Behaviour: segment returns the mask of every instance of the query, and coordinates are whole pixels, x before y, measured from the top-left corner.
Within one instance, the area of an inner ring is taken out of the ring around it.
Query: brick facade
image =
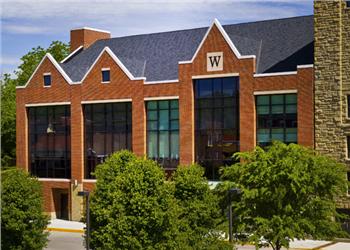
[[[103,53],[81,84],[69,84],[51,62],[46,58],[25,88],[17,89],[17,165],[28,170],[28,130],[26,112],[26,104],[62,102],[70,102],[71,112],[71,180],[59,181],[43,181],[46,211],[51,212],[55,211],[52,192],[53,188],[66,188],[70,195],[70,207],[71,219],[75,220],[79,219],[80,206],[76,196],[76,188],[80,189],[93,190],[94,182],[84,180],[84,151],[83,147],[84,137],[83,130],[82,101],[118,99],[132,99],[132,147],[134,152],[139,155],[146,155],[146,138],[145,105],[144,98],[149,97],[179,96],[180,132],[180,164],[188,164],[194,162],[195,158],[194,127],[194,105],[193,76],[206,78],[210,75],[220,77],[225,74],[239,74],[240,116],[240,151],[252,150],[256,144],[256,120],[254,91],[273,91],[296,90],[298,94],[298,142],[303,145],[313,147],[314,143],[313,116],[313,67],[301,68],[292,74],[273,76],[255,76],[255,58],[249,58],[239,59],[224,38],[218,27],[214,25],[205,40],[193,61],[179,64],[178,69],[178,82],[151,84],[145,84],[145,80],[131,80],[107,52]],[[207,64],[206,53],[222,51],[224,58],[223,71],[207,72]],[[110,68],[111,80],[108,84],[101,84],[101,68]],[[48,88],[43,87],[43,77],[44,72],[51,72],[52,78],[52,86]],[[75,182],[79,185],[75,188]]]

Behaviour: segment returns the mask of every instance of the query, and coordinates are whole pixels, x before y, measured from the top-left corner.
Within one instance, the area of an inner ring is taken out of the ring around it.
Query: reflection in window
[[[278,95],[264,95],[256,96],[257,129],[257,141],[258,145],[263,146],[270,145],[273,140],[277,140],[281,141],[285,143],[297,143],[297,94],[280,94]]]
[[[86,164],[85,175],[86,178],[94,178],[91,174],[95,169],[96,165],[101,163],[112,153],[124,149],[132,150],[132,123],[131,102],[126,102],[124,103],[113,103],[91,104],[84,105],[84,115],[85,137],[85,166]]]
[[[34,107],[28,108],[29,126],[29,152],[30,172],[37,177],[48,178],[70,178],[71,174],[70,171],[71,167],[70,144],[70,106],[66,105],[58,106]]]
[[[218,171],[219,167],[233,163],[232,157],[233,153],[239,151],[239,79],[236,77],[203,79],[194,81],[195,95],[195,109],[196,129],[195,138],[196,161],[206,168],[206,176],[210,179],[218,179]]]
[[[176,168],[179,163],[179,119],[178,100],[163,100],[161,101],[148,101],[146,105],[147,109],[147,153],[148,157],[157,161],[166,169],[172,169]]]

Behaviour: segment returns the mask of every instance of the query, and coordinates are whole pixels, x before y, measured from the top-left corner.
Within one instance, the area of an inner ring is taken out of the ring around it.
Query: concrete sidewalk
[[[49,232],[50,231],[65,232],[78,233],[82,233],[84,232],[85,224],[81,222],[70,221],[58,219],[52,219],[54,220],[50,220],[50,222],[47,228]]]

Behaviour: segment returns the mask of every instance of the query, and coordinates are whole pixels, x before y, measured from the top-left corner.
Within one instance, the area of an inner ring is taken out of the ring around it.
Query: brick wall
[[[17,90],[17,121],[23,121],[17,123],[17,163],[19,167],[28,168],[26,111],[25,104],[32,103],[71,102],[71,137],[72,179],[70,184],[77,180],[80,189],[93,189],[94,183],[84,182],[84,154],[83,143],[84,139],[82,109],[81,101],[116,99],[132,98],[132,107],[133,111],[132,118],[132,147],[134,152],[139,155],[144,155],[146,151],[145,97],[174,96],[179,96],[180,132],[180,164],[190,164],[195,160],[194,149],[194,97],[192,76],[238,73],[240,81],[240,150],[244,151],[253,149],[256,143],[255,106],[254,91],[294,89],[298,91],[298,138],[301,144],[313,147],[313,68],[299,69],[297,74],[282,76],[254,77],[255,69],[255,59],[251,58],[245,59],[238,59],[224,39],[217,27],[213,26],[206,40],[192,63],[179,64],[179,83],[145,84],[143,80],[130,80],[122,70],[113,60],[107,52],[103,53],[82,84],[69,85],[54,67],[50,61],[46,59],[34,76],[26,88]],[[222,51],[224,58],[223,71],[207,72],[206,59],[206,53]],[[45,203],[47,211],[52,211],[51,202],[52,198],[50,189],[66,186],[67,182],[44,182]],[[106,84],[101,83],[101,68],[110,68],[111,74],[111,82]],[[52,72],[52,88],[43,88],[43,72]],[[71,206],[72,210],[79,208],[75,199]],[[75,191],[70,187],[70,194],[75,195]],[[76,214],[73,210],[72,214]]]

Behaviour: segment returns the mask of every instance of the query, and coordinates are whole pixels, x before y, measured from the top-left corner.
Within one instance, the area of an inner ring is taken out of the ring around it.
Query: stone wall
[[[347,142],[346,138],[350,133],[350,120],[347,116],[347,97],[350,93],[350,25],[350,9],[346,7],[345,1],[341,0],[327,1],[316,0],[314,3],[315,59],[314,65],[315,67],[315,147],[317,151],[330,156],[341,162],[346,163],[350,171],[350,160],[347,160]],[[342,207],[350,208],[350,204],[349,199],[345,199],[342,203]]]

